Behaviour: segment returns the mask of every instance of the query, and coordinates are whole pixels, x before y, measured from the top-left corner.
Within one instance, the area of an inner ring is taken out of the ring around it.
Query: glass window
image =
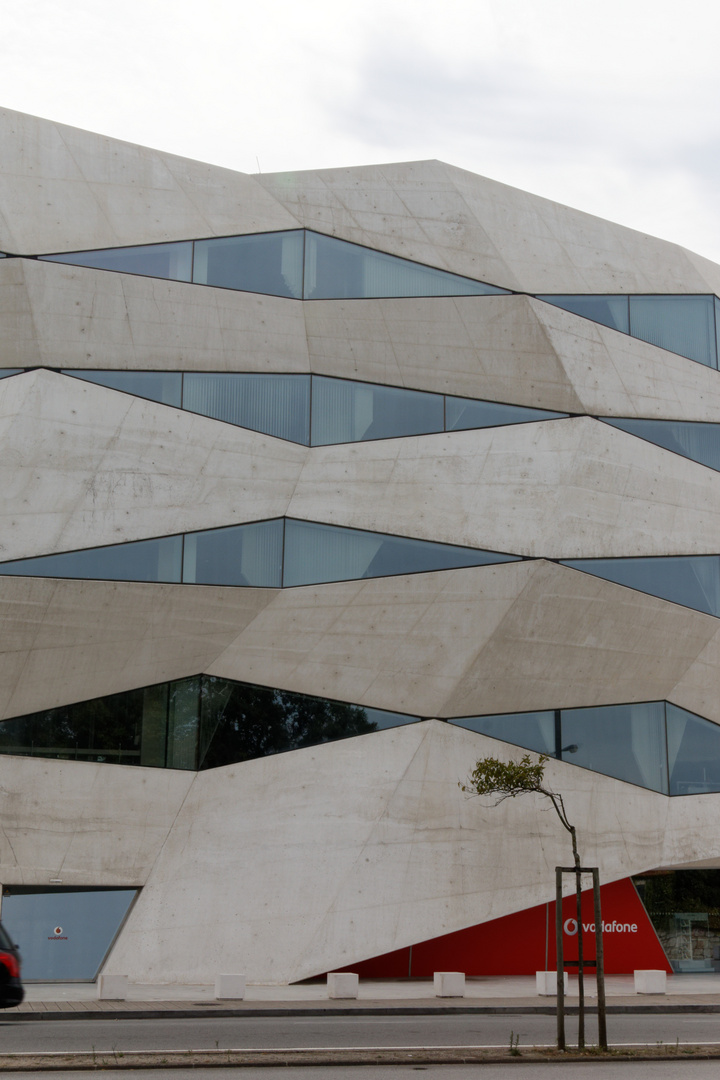
[[[663,702],[646,703],[563,710],[561,714],[562,736],[562,760],[632,783],[663,793],[668,793]]]
[[[303,250],[303,230],[211,239],[196,241],[193,270],[193,282],[207,285],[294,298],[302,298]]]
[[[372,732],[381,727],[394,726],[390,719],[396,716],[396,724],[408,723],[418,718],[366,709],[360,706],[269,688],[231,682],[213,677],[205,677],[202,702],[201,770]]]
[[[306,236],[303,298],[310,299],[481,295],[507,293],[507,290],[334,238],[308,231]]]
[[[562,564],[646,593],[716,616],[720,615],[720,556],[674,556],[664,557],[575,560],[563,560]]]
[[[720,726],[667,702],[667,737],[671,795],[681,795],[720,791]]]
[[[516,424],[566,417],[569,414],[486,401],[446,396],[446,429],[450,431]]]
[[[715,330],[713,296],[630,296],[630,331],[633,336],[706,365],[717,367],[717,350]]]
[[[416,722],[417,717],[206,676],[195,676],[13,718],[0,723],[0,754],[79,760],[190,770],[228,764],[270,754]]]
[[[178,372],[118,371],[87,371],[75,369],[63,369],[62,374],[74,377],[179,408],[181,404],[182,375]]]
[[[179,582],[182,556],[182,536],[175,536],[57,554],[0,563],[0,575],[37,576],[64,578],[167,582]]]
[[[622,332],[629,333],[628,297],[623,295],[551,295],[537,295],[539,299],[569,311]]]
[[[535,712],[456,718],[451,719],[449,723],[463,727],[502,741],[514,744],[541,754],[554,755],[556,747],[556,727],[554,711]]]
[[[335,581],[404,574],[511,561],[515,561],[517,557],[424,541],[295,520],[287,518],[285,534],[285,551],[283,585],[287,587]]]
[[[283,543],[283,518],[262,522],[190,534],[186,534],[184,543],[183,582],[210,585],[270,587],[280,587]]]
[[[197,678],[180,680],[170,684],[168,696],[167,731],[167,751],[166,764],[168,768],[191,770],[197,769],[197,752],[198,740],[201,678]]]
[[[184,241],[170,243],[39,256],[41,261],[48,261],[188,282],[191,280],[192,257],[192,241]]]
[[[10,368],[5,369],[0,369],[0,379],[24,372],[24,369]]]
[[[123,693],[73,704],[4,721],[0,725],[0,753],[122,764],[142,764],[140,747],[145,721],[145,690],[132,690]],[[162,754],[162,765],[166,761]]]
[[[309,441],[310,413],[310,375],[241,374],[206,374],[186,373],[184,377],[183,405],[185,409],[280,438],[307,445]]]
[[[608,417],[600,417],[604,422],[698,462],[716,470],[720,470],[720,424],[714,423],[640,419],[619,419]]]
[[[322,445],[439,432],[443,430],[443,399],[442,395],[338,379],[313,376],[312,393],[312,445]]]
[[[5,886],[3,890],[2,915],[21,951],[23,980],[48,982],[94,981],[137,893],[137,889],[44,888],[40,887]]]

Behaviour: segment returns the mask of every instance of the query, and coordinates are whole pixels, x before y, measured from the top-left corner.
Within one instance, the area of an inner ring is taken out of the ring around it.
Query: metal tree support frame
[[[578,1049],[585,1049],[585,1034],[584,969],[591,966],[596,969],[597,985],[598,1043],[601,1049],[607,1050],[606,1009],[599,871],[597,867],[578,867],[556,867],[556,959],[557,981],[557,1043],[560,1050],[566,1050],[565,1029],[565,1009],[564,972],[566,966],[578,966],[579,1007],[578,1012]],[[576,881],[576,908],[578,947],[578,961],[564,961],[562,903],[562,886],[563,874],[573,874]],[[596,947],[596,960],[587,962],[583,956],[583,937],[581,903],[582,874],[592,875],[594,908],[594,920]]]

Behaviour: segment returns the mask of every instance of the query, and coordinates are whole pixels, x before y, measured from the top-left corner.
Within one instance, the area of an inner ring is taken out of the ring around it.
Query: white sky
[[[427,158],[437,158],[687,246],[720,262],[720,63],[720,3],[703,0],[368,0],[352,3],[309,0],[0,0],[0,105],[244,171],[278,171]]]

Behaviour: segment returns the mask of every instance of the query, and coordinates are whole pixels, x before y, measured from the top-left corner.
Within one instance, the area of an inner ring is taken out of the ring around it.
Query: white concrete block
[[[338,972],[327,974],[327,988],[328,998],[335,999],[356,999],[358,996],[359,982],[359,977],[356,973]]]
[[[647,969],[649,970],[634,970],[634,984],[635,992],[639,994],[665,994],[667,977],[664,970]]]
[[[556,971],[536,971],[536,991],[539,996],[556,996],[557,988],[557,976]],[[568,974],[564,972],[563,981],[565,995],[568,991]]]
[[[246,976],[243,974],[233,974],[225,973],[223,974],[217,974],[215,980],[215,998],[218,1000],[244,1000],[246,989]]]
[[[465,997],[465,974],[462,972],[434,972],[434,988],[436,997]]]
[[[128,975],[110,974],[100,974],[97,981],[97,1000],[126,1000],[129,980]]]

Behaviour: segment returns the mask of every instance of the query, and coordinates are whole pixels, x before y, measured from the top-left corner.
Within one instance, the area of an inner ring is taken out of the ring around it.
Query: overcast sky
[[[688,246],[720,262],[720,4],[704,0],[367,0],[353,4],[313,0],[0,0],[0,105],[244,171],[279,171],[430,158],[442,160]]]

